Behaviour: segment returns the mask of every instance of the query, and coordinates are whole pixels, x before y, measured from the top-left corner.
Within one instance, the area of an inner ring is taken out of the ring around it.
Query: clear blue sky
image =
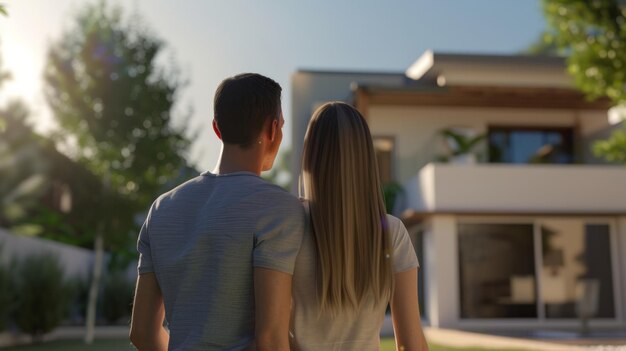
[[[283,86],[283,107],[287,122],[286,131],[290,130],[291,93],[290,76],[298,68],[403,71],[426,49],[445,52],[484,53],[515,53],[521,51],[538,38],[545,25],[539,0],[440,0],[344,1],[318,0],[312,1],[262,0],[193,1],[139,0],[115,1],[108,1],[140,13],[153,31],[168,43],[169,54],[173,55],[191,82],[183,94],[183,104],[194,107],[193,128],[201,128],[202,134],[193,149],[192,158],[201,170],[212,169],[219,152],[219,143],[210,129],[213,92],[223,78],[244,71],[258,72],[272,77]],[[42,94],[41,75],[48,43],[57,38],[70,22],[73,11],[87,0],[0,0],[8,6],[9,18],[0,18],[0,49],[6,68],[13,71],[14,80],[3,89],[0,101],[17,96],[24,98],[33,109],[33,122],[44,132],[53,124]],[[285,148],[290,144],[290,135],[286,136]]]

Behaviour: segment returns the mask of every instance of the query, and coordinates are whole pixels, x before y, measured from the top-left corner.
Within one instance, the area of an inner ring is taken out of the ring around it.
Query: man
[[[241,74],[222,81],[215,94],[213,129],[223,144],[219,161],[213,173],[207,172],[161,196],[154,202],[139,235],[138,248],[140,255],[137,284],[130,335],[131,341],[140,351],[179,350],[287,350],[293,265],[300,246],[304,229],[304,213],[299,200],[280,188],[259,178],[260,172],[271,169],[282,139],[281,87],[273,80],[257,74]],[[166,319],[169,333],[162,327]]]

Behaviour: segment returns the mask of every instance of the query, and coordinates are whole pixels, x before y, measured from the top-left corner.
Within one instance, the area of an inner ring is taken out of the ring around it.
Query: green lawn
[[[132,351],[136,351],[136,349],[132,347],[127,339],[101,339],[88,346],[83,343],[82,340],[64,340],[54,341],[32,345],[22,346],[7,348],[1,348],[2,351]]]
[[[135,350],[129,344],[128,339],[103,339],[96,341],[93,345],[87,346],[83,344],[81,340],[69,340],[55,341],[34,345],[6,348],[2,348],[2,351],[130,351]],[[490,349],[468,348],[451,348],[435,345],[431,345],[430,350],[433,351],[490,351]],[[394,339],[386,338],[381,341],[381,351],[395,351],[395,346]],[[515,350],[512,349],[504,351],[530,351],[528,350]]]
[[[446,347],[438,345],[430,344],[430,351],[495,351],[496,349],[473,348],[456,348]],[[381,351],[395,351],[395,341],[391,338],[385,338],[381,340]],[[504,350],[500,349],[497,349],[499,351],[530,351],[532,350],[509,349]]]

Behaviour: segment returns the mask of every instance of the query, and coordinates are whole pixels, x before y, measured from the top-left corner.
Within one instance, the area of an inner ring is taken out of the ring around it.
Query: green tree
[[[132,21],[124,20],[120,9],[100,3],[85,6],[78,14],[71,28],[50,47],[45,75],[46,96],[55,117],[61,127],[60,134],[69,145],[75,145],[73,157],[83,164],[94,174],[101,178],[107,193],[121,195],[102,199],[95,210],[98,215],[94,244],[96,255],[88,305],[86,342],[92,343],[95,311],[102,267],[102,252],[105,246],[121,237],[130,243],[136,239],[134,216],[147,208],[169,179],[175,178],[180,170],[187,164],[185,157],[190,142],[183,128],[177,128],[173,123],[176,99],[184,83],[175,67],[167,69],[157,62],[165,44],[148,30],[138,24],[142,21],[135,16]]]
[[[543,0],[543,9],[547,20],[548,28],[545,37],[546,46],[553,45],[568,55],[567,61],[569,73],[574,77],[576,85],[591,99],[607,97],[617,105],[625,105],[626,98],[626,2],[622,0]],[[626,130],[619,130],[611,136],[608,140],[601,142],[594,147],[594,151],[599,155],[613,161],[626,159],[626,150],[623,140],[626,136]]]
[[[287,149],[287,150],[279,152],[273,165],[272,169],[264,173],[262,176],[264,179],[289,191],[291,188],[293,180],[293,176],[290,171],[291,157],[292,153],[291,149]],[[296,174],[296,182],[298,176]]]
[[[28,110],[22,102],[15,100],[0,109],[0,121],[4,127],[0,131],[0,226],[9,227],[23,219],[33,207],[37,205],[38,199],[45,191],[47,183],[45,174],[48,168],[48,162],[39,151],[37,138],[27,121]]]
[[[0,226],[7,227],[25,217],[29,209],[36,205],[38,196],[42,194],[45,189],[46,182],[45,180],[46,160],[40,157],[36,145],[38,141],[28,121],[29,110],[21,100],[12,100],[0,107]],[[0,55],[0,90],[6,81],[11,79],[11,74],[3,69],[2,57]]]

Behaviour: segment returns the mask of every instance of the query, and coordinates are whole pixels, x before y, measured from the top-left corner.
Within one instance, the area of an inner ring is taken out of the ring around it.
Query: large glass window
[[[611,246],[611,227],[609,223],[586,221],[582,219],[546,218],[526,224],[476,223],[459,223],[458,229],[460,276],[461,318],[536,318],[540,316],[547,319],[576,319],[582,317],[615,319],[616,315]]]
[[[610,227],[605,224],[584,224],[580,221],[574,220],[543,220],[541,224],[541,232],[543,263],[541,273],[541,288],[546,318],[578,318],[579,312],[584,311],[589,317],[602,318],[615,318],[610,243]]]
[[[530,318],[537,317],[537,294],[536,287],[533,224],[483,224],[463,223],[458,225],[458,241],[460,257],[461,318]]]
[[[419,261],[420,267],[418,273],[418,300],[420,308],[421,315],[424,316],[426,315],[425,289],[424,282],[425,284],[425,261],[424,254],[423,241],[424,231],[421,225],[417,225],[412,228],[409,228],[409,235],[415,251]]]
[[[489,161],[495,163],[508,163],[521,164],[536,163],[559,164],[574,163],[573,133],[571,128],[521,128],[499,127],[491,127],[489,130]]]

